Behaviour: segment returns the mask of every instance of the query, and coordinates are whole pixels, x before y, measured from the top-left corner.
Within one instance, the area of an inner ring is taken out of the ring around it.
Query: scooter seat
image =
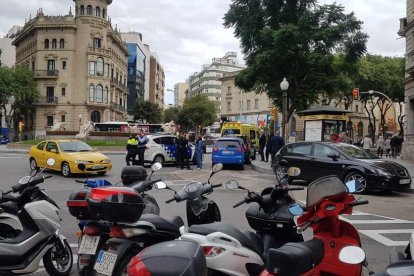
[[[153,224],[157,229],[164,229],[179,232],[179,228],[184,225],[184,223],[181,217],[177,216],[167,217],[162,217],[152,214],[144,214],[140,217],[139,221],[146,221]]]
[[[266,266],[267,271],[272,272],[277,271],[278,275],[291,276],[296,276],[304,273],[310,270],[321,262],[324,256],[324,243],[318,239],[313,239],[308,241],[297,243],[288,243],[277,249],[273,248],[269,250],[268,255],[267,268]]]
[[[18,208],[18,204],[15,202],[1,202],[0,204],[0,208],[2,208],[4,212],[12,214],[17,216],[19,210]]]
[[[263,254],[263,245],[261,241],[258,237],[252,238],[252,235],[247,235],[235,227],[231,225],[220,222],[216,222],[214,223],[197,225],[193,225],[189,228],[189,232],[202,235],[208,235],[215,232],[220,232],[228,235],[236,239],[245,247],[255,252],[260,256],[264,255]]]

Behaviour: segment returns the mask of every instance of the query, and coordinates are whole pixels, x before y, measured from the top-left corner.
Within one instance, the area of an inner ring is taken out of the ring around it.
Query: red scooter
[[[289,209],[292,215],[301,215],[297,219],[298,230],[301,234],[306,230],[313,230],[313,239],[300,243],[289,243],[279,248],[269,250],[268,259],[266,270],[262,272],[260,276],[279,275],[327,275],[331,276],[338,275],[350,276],[355,275],[361,275],[363,262],[365,264],[365,254],[361,247],[360,237],[354,226],[347,222],[340,220],[339,216],[345,214],[352,214],[353,206],[368,204],[367,200],[357,200],[351,193],[357,190],[359,182],[354,180],[349,182],[345,185],[337,176],[328,176],[318,179],[310,184],[307,191],[306,212],[297,204],[292,205]]]

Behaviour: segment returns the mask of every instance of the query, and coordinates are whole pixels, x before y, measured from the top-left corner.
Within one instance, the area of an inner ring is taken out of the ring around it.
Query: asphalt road
[[[356,207],[354,215],[343,218],[354,224],[359,231],[364,249],[366,253],[370,269],[374,271],[380,271],[387,265],[389,254],[394,247],[401,251],[408,242],[410,233],[414,231],[414,194],[405,194],[393,193],[389,194],[378,193],[360,196],[369,200],[371,204]],[[42,186],[51,197],[56,201],[63,211],[63,219],[62,232],[68,239],[73,248],[74,255],[76,251],[77,239],[75,234],[78,229],[76,219],[69,214],[66,205],[66,201],[72,191],[83,189],[82,185],[74,182],[75,179],[83,179],[82,174],[69,178],[63,178],[59,173],[47,172],[46,175],[53,175]],[[222,213],[222,220],[242,229],[249,229],[244,213],[248,206],[244,205],[234,209],[231,205],[241,200],[246,193],[240,190],[230,191],[218,187],[210,197],[218,203]],[[21,177],[29,173],[28,155],[0,153],[0,190],[6,190],[16,184]],[[246,166],[244,171],[233,169],[226,169],[216,174],[212,179],[212,183],[220,183],[230,179],[238,180],[241,185],[253,190],[259,191],[266,187],[273,185],[275,181],[273,176],[259,173]],[[172,166],[167,166],[154,173],[153,178],[163,178],[173,189],[179,189],[189,180],[207,181],[210,171],[209,155],[206,155],[204,170],[179,170]],[[165,200],[169,199],[172,195],[172,191],[164,190],[158,191],[154,189],[150,194],[154,195],[160,206],[162,216],[180,215],[185,219],[185,203],[175,203],[165,204]],[[114,155],[110,157],[114,165],[113,171],[104,177],[113,183],[119,182],[121,171],[125,163],[122,156]],[[306,191],[298,191],[294,193],[297,200],[306,201]],[[36,275],[47,275],[42,267]],[[76,275],[76,264],[71,275]]]

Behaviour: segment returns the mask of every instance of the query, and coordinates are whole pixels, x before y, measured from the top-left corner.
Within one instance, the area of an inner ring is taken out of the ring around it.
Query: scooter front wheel
[[[44,267],[49,275],[64,276],[69,275],[71,271],[73,263],[73,258],[72,251],[67,241],[64,241],[64,247],[59,243],[55,243],[54,246],[47,251],[43,258]]]

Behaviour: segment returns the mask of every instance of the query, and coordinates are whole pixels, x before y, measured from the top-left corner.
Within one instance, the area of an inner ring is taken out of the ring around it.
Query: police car
[[[156,134],[152,135],[147,136],[149,140],[147,144],[146,143],[146,148],[144,156],[144,163],[154,163],[158,162],[162,164],[167,163],[176,163],[177,159],[177,145],[178,139],[176,136],[169,134]],[[194,156],[195,146],[191,143],[189,143],[188,153],[189,161],[191,164]]]

